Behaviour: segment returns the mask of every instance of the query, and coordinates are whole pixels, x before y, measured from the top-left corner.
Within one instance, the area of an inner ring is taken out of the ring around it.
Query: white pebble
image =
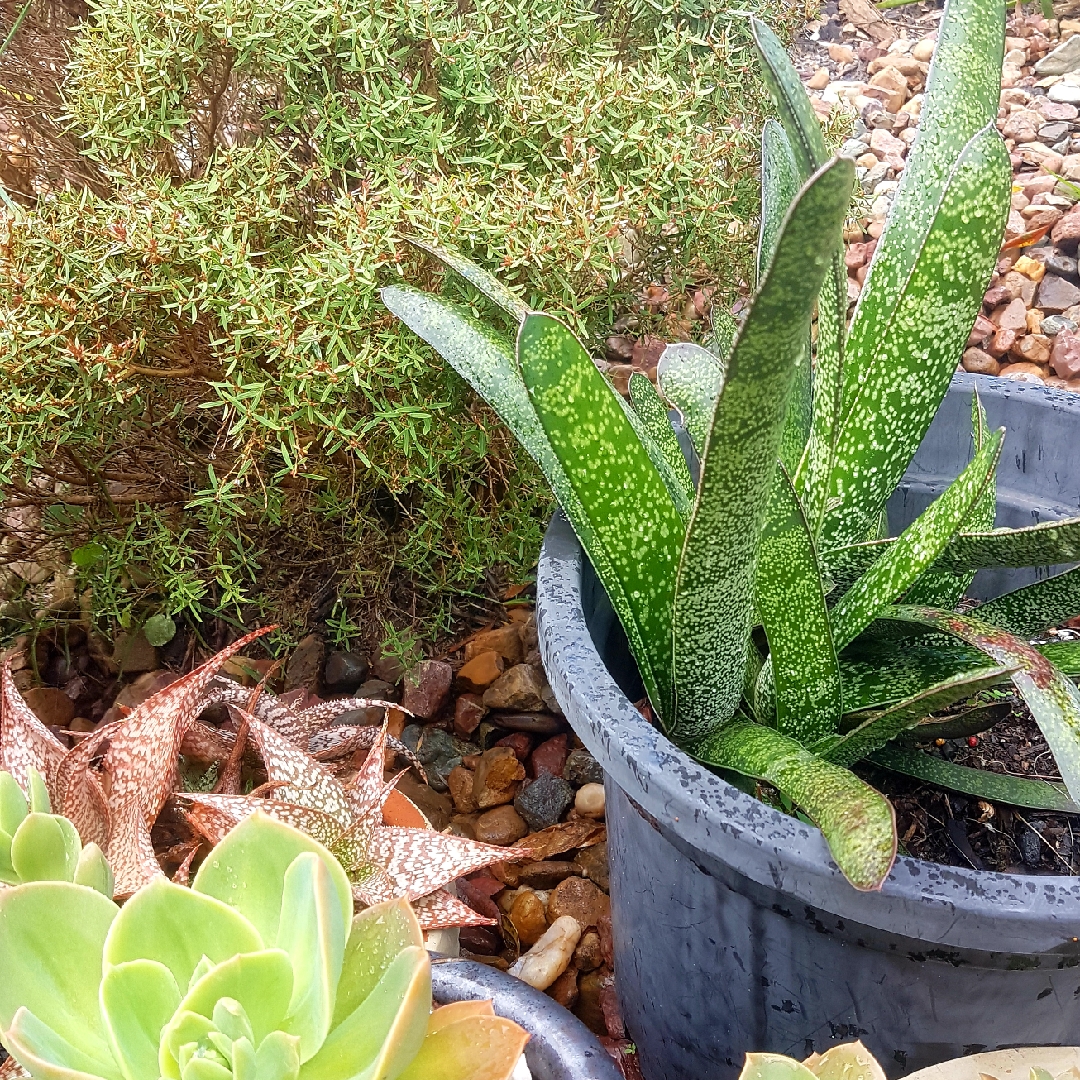
[[[520,957],[509,969],[509,973],[539,990],[544,990],[551,986],[568,966],[582,933],[582,928],[575,918],[567,915],[559,918],[550,926],[529,951]]]
[[[605,792],[603,784],[590,783],[582,786],[578,791],[575,798],[575,808],[578,813],[591,818],[603,818],[605,810]]]

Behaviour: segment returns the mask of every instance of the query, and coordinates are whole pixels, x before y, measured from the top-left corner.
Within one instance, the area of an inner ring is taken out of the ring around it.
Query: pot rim
[[[858,892],[846,881],[831,857],[820,831],[743,793],[683,753],[633,707],[605,666],[586,622],[582,593],[584,552],[561,510],[549,524],[539,560],[537,582],[537,625],[540,649],[552,689],[572,728],[617,785],[662,828],[696,853],[792,900],[909,939],[983,952],[1059,953],[1074,958],[1080,930],[1080,876],[1024,876],[946,866],[901,855],[878,892]]]

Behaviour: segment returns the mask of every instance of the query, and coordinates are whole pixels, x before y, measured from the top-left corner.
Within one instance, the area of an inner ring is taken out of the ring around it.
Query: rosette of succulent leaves
[[[298,710],[264,692],[260,694],[215,677],[224,662],[266,630],[239,639],[197,669],[161,689],[117,721],[101,726],[69,750],[34,715],[14,684],[9,664],[0,665],[0,814],[0,886],[41,878],[99,883],[101,892],[125,898],[162,873],[151,840],[151,829],[169,798],[176,799],[196,834],[214,844],[257,809],[303,830],[335,853],[350,876],[355,900],[367,905],[404,897],[412,901],[424,929],[492,923],[443,888],[457,877],[499,861],[527,855],[422,827],[385,826],[383,809],[392,797],[417,826],[427,825],[422,813],[382,777],[387,745],[419,765],[404,745],[387,737],[385,726],[323,728],[343,711],[373,704],[366,699],[341,699]],[[222,763],[216,791],[208,794],[180,792],[178,767],[181,754]],[[256,752],[267,775],[267,796],[240,793],[240,765],[249,744]],[[316,748],[320,758],[352,752],[359,747],[369,749],[362,767],[349,783],[342,782],[308,751]],[[235,734],[200,723],[197,718],[206,707],[226,701],[240,721]],[[199,844],[193,843],[178,875],[185,880]],[[30,859],[29,837],[48,845]]]
[[[462,306],[402,284],[383,289],[386,306],[438,351],[497,411],[543,469],[622,622],[658,724],[687,753],[819,825],[842,872],[859,889],[880,888],[896,856],[893,806],[848,768],[862,759],[969,793],[1014,804],[1080,813],[1080,694],[1067,676],[1080,672],[1075,645],[1031,645],[1028,640],[1080,611],[1080,569],[1064,573],[959,614],[955,609],[979,568],[1055,565],[1080,559],[1080,518],[1017,530],[994,529],[996,467],[1004,432],[988,430],[978,402],[973,403],[973,453],[961,475],[898,537],[885,536],[884,510],[948,389],[995,265],[1010,200],[1010,158],[996,128],[1004,32],[1003,0],[948,0],[915,139],[849,327],[842,233],[856,172],[850,159],[830,156],[811,104],[779,40],[759,21],[753,27],[764,74],[780,118],[762,131],[762,211],[756,294],[735,334],[666,348],[658,369],[659,393],[644,376],[631,377],[629,403],[616,393],[572,332],[451,251],[428,249],[490,300],[517,340]],[[956,765],[918,750],[914,741],[976,732],[988,722],[986,710],[938,729],[931,715],[1009,679],[1026,701],[1054,753],[1064,784],[1010,778]],[[677,408],[700,465],[696,484],[669,421],[669,407]]]
[[[37,881],[0,891],[0,1040],[12,1056],[0,1067],[0,1078],[31,1077],[37,1080],[354,1080],[510,1080],[529,1036],[516,1023],[494,1016],[491,1001],[457,1002],[432,1011],[431,964],[416,917],[405,899],[383,902],[354,915],[351,885],[336,857],[305,834],[261,813],[248,818],[208,855],[188,888],[154,875],[120,907],[98,890],[68,881]]]

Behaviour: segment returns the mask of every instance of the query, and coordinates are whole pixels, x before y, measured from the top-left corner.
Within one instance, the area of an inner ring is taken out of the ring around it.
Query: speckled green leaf
[[[832,263],[822,283],[818,314],[818,333],[816,365],[813,374],[811,429],[806,451],[795,475],[796,488],[802,499],[805,512],[815,534],[825,509],[825,496],[842,403],[844,330],[847,307],[847,289],[840,229],[833,239]],[[751,19],[752,31],[762,64],[762,75],[776,105],[799,178],[802,182],[828,159],[828,152],[820,125],[804,87],[781,42],[767,26],[756,19]]]
[[[770,118],[763,127],[761,145],[762,204],[757,256],[757,278],[761,281],[772,257],[783,220],[800,186],[798,169],[790,143],[782,127]],[[811,345],[808,333],[803,357],[799,361],[792,390],[781,448],[781,459],[792,475],[797,468],[809,438],[812,415],[812,375],[810,361]]]
[[[932,713],[949,707],[999,683],[1010,674],[1010,669],[999,665],[957,674],[913,696],[899,702],[840,737],[826,748],[813,747],[827,760],[839,765],[850,766],[885,745],[902,732],[917,725],[920,720]]]
[[[518,360],[536,412],[576,496],[597,544],[607,553],[618,591],[611,597],[633,647],[638,639],[642,652],[634,652],[640,666],[651,673],[653,685],[645,685],[661,718],[671,716],[672,603],[677,565],[685,528],[660,476],[638,438],[615,393],[574,335],[558,320],[539,313],[526,317],[518,337]]]
[[[667,487],[673,501],[681,516],[688,518],[694,494],[694,485],[688,465],[671,424],[667,407],[659,396],[651,381],[643,374],[635,372],[629,380],[629,388],[633,409],[631,419],[636,431]]]
[[[919,694],[961,672],[969,672],[985,666],[985,658],[980,652],[957,642],[955,649],[936,646],[900,646],[895,643],[864,647],[861,642],[841,654],[839,662],[846,710],[841,726],[842,732],[849,724],[853,715],[864,714],[866,710],[881,708]]]
[[[720,362],[722,369],[726,369],[726,362],[730,354],[739,326],[738,320],[729,311],[719,308],[713,308],[711,315],[712,324],[704,340],[704,345]]]
[[[1009,155],[996,128],[991,124],[973,137],[960,156],[944,190],[926,195],[935,213],[931,225],[923,226],[924,214],[912,219],[911,229],[921,240],[910,266],[906,256],[884,264],[902,276],[892,288],[884,271],[878,275],[878,297],[864,285],[862,310],[882,312],[871,329],[867,317],[857,338],[854,324],[848,341],[849,371],[858,374],[845,399],[828,492],[829,509],[822,528],[823,543],[837,546],[863,537],[898,483],[946,392],[992,273],[1009,205],[1011,174]],[[903,218],[896,218],[895,234],[907,229]]]
[[[411,243],[434,257],[456,272],[473,286],[520,323],[529,313],[529,307],[501,282],[491,274],[477,265],[457,251],[413,238]]]
[[[1034,647],[1055,665],[1057,669],[1071,678],[1080,678],[1080,641],[1064,641],[1040,644]]]
[[[1080,561],[1080,518],[1072,518],[1057,522],[1049,522],[1016,530],[1002,529],[980,533],[962,532],[950,544],[943,555],[942,562],[954,569],[970,570],[1003,567],[1027,567]]]
[[[977,618],[922,607],[898,606],[888,611],[888,617],[930,626],[949,633],[986,654],[1000,664],[1017,668],[1010,678],[1024,699],[1051,749],[1066,787],[1074,800],[1080,792],[1080,691],[1043,655],[1026,642]]]
[[[814,176],[801,191],[786,220],[771,263],[734,346],[724,387],[715,407],[704,454],[697,499],[679,565],[674,621],[676,704],[675,737],[694,739],[732,717],[741,697],[753,609],[754,574],[760,535],[779,450],[791,387],[817,293],[830,264],[831,238],[840,228],[846,211],[854,167],[847,159],[836,159]]]
[[[976,504],[996,466],[1002,444],[1004,428],[991,434],[960,475],[896,540],[882,557],[845,593],[832,610],[831,619],[837,647],[842,648],[866,628],[883,608],[904,594],[914,581],[932,565]]]
[[[840,677],[813,540],[788,475],[782,466],[778,465],[763,530],[755,583],[755,602],[769,642],[778,729],[806,744],[836,730],[843,710]]]
[[[966,738],[984,733],[1011,716],[1013,707],[1010,695],[1001,695],[1001,699],[986,703],[974,704],[962,711],[954,712],[945,717],[925,717],[913,728],[899,736],[899,741],[906,745],[942,738],[947,739]],[[1008,681],[1008,674],[1002,674],[1003,681]]]
[[[1064,621],[1080,614],[1080,566],[1056,576],[1033,583],[980,605],[973,610],[972,614],[996,626],[1023,637],[1035,636],[1048,628],[1060,626]]]
[[[1080,517],[1056,522],[1049,522],[1021,529],[1000,529],[976,533],[961,531],[950,542],[937,562],[940,567],[956,571],[971,571],[987,568],[1019,568],[1061,564],[1080,560]],[[896,542],[892,538],[853,544],[826,550],[819,557],[841,594]]]
[[[630,599],[624,595],[619,573],[563,469],[534,409],[509,342],[477,321],[467,310],[445,299],[405,286],[389,286],[380,293],[386,306],[424,340],[431,344],[496,412],[539,465],[596,570],[625,629],[648,692],[654,702],[664,701]],[[670,686],[670,660],[665,678]]]
[[[658,362],[657,377],[660,389],[667,401],[680,413],[683,424],[699,457],[703,452],[709,423],[717,397],[723,384],[726,367],[714,352],[692,343],[675,343],[667,346]]]
[[[904,597],[905,603],[948,609],[953,609],[966,594],[974,577],[974,571],[957,572],[936,566],[930,568],[912,587]],[[992,529],[995,521],[997,501],[996,471],[990,478],[983,492],[964,525],[965,530],[979,531]],[[976,390],[972,395],[971,417],[973,450],[978,453],[989,434],[985,412]]]
[[[871,890],[879,888],[890,870],[896,854],[895,817],[889,801],[849,771],[817,757],[794,740],[770,728],[739,719],[723,727],[692,751],[700,760],[712,765],[730,769],[769,783],[799,806],[822,832],[840,869],[856,889]]]
[[[880,749],[870,756],[872,763],[899,773],[982,799],[1004,804],[1067,813],[1080,813],[1080,808],[1070,797],[1064,786],[1056,783],[1002,775],[981,769],[958,765],[919,750],[894,745]]]

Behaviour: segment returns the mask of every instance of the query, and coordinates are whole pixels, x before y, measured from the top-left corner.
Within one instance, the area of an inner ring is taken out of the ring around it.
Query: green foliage
[[[582,333],[600,332],[645,282],[666,274],[678,283],[725,268],[732,284],[748,265],[754,147],[745,121],[762,111],[743,15],[705,14],[695,6],[620,0],[600,13],[581,0],[534,3],[324,4],[317,0],[220,0],[194,5],[106,0],[74,35],[63,92],[70,127],[105,179],[104,191],[53,190],[2,221],[0,480],[8,500],[61,548],[83,552],[77,564],[99,614],[137,625],[149,610],[169,615],[234,609],[254,598],[294,627],[310,616],[297,580],[340,571],[341,590],[362,607],[394,580],[407,580],[433,604],[449,590],[471,589],[496,562],[519,574],[534,559],[550,498],[538,474],[485,408],[377,303],[376,288],[402,274],[432,281],[423,254],[401,237],[450,238],[484,264],[500,267],[519,304],[567,310]],[[454,282],[452,295],[476,312],[480,296]]]
[[[401,1076],[425,1046],[431,1020],[430,962],[418,923],[406,899],[369,907],[354,918],[349,880],[330,853],[298,831],[260,814],[241,823],[207,858],[189,889],[158,877],[135,893],[121,909],[95,890],[58,881],[19,886],[0,894],[0,959],[5,975],[0,993],[0,1039],[34,1080],[52,1080],[59,1076],[134,1080],[154,1076],[178,1080],[337,1080],[359,1077]],[[444,1029],[457,1028],[458,1053],[443,1058],[446,1080],[464,1080],[476,1074],[508,1079],[527,1037],[517,1024],[483,1015],[483,1008],[450,1020]]]
[[[11,886],[33,881],[66,881],[93,888],[110,898],[113,893],[113,875],[103,853],[96,843],[82,844],[78,832],[67,818],[53,813],[43,778],[34,766],[28,766],[29,802],[12,774],[0,770],[0,884]]]

